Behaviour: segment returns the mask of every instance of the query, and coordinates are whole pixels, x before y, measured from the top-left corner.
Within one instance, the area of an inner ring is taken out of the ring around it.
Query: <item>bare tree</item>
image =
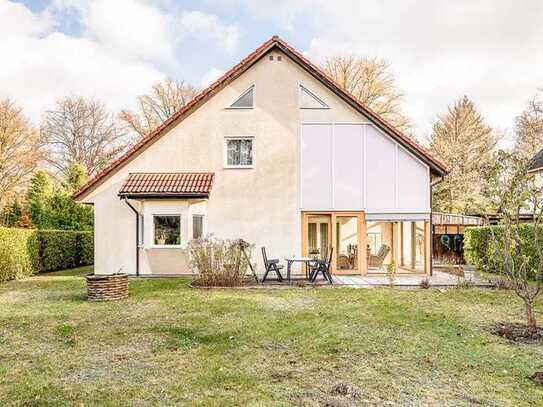
[[[41,127],[41,133],[47,140],[50,153],[50,163],[65,177],[69,175],[70,168],[77,163],[84,166],[90,176],[95,175],[122,151],[126,146],[126,135],[120,130],[115,121],[113,116],[109,113],[104,104],[96,100],[79,97],[67,97],[57,101],[55,109],[46,112]]]
[[[43,140],[37,130],[31,126],[28,120],[23,114],[21,109],[16,106],[10,99],[5,99],[0,102],[0,206],[3,206],[11,196],[15,193],[18,188],[23,187],[40,162],[45,156],[43,149]]]
[[[525,109],[516,119],[516,128],[517,138],[515,148],[523,157],[530,158],[534,156],[543,146],[543,101],[540,94],[536,94],[529,102]]]
[[[541,189],[537,186],[533,175],[527,174],[526,168],[527,161],[517,154],[500,151],[493,165],[487,168],[486,175],[486,192],[499,208],[502,216],[502,230],[495,230],[491,226],[491,248],[490,257],[499,261],[501,272],[524,304],[526,313],[527,333],[531,335],[537,332],[537,323],[534,308],[536,300],[542,292],[543,284],[543,229],[541,225],[543,218],[543,208],[541,200]],[[521,225],[520,220],[521,211],[524,215],[528,213],[534,216],[533,235],[527,225]],[[532,256],[527,254],[526,248],[533,248]]]
[[[449,107],[447,113],[440,116],[434,125],[429,141],[430,151],[447,165],[449,172],[442,182],[435,187],[433,198],[434,209],[441,211],[463,213],[483,212],[488,208],[489,202],[482,194],[484,170],[493,160],[493,154],[498,138],[492,131],[474,105],[465,95]]]
[[[362,57],[351,55],[337,55],[326,58],[324,66],[324,70],[340,85],[365,105],[383,117],[395,127],[403,131],[410,130],[410,120],[403,114],[401,107],[403,95],[398,89],[393,75],[390,71],[390,66],[387,61],[377,58]]]
[[[140,95],[137,99],[137,111],[133,112],[128,110],[123,110],[120,114],[120,119],[133,131],[139,134],[139,136],[144,136],[154,130],[179,109],[187,104],[198,93],[198,89],[183,81],[177,81],[169,78],[154,85],[149,95]]]

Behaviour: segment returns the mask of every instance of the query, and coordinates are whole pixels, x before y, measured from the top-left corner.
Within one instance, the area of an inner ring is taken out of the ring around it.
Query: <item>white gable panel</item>
[[[334,153],[333,190],[334,209],[355,210],[363,209],[363,136],[363,125],[358,125],[336,124],[333,130]]]
[[[396,209],[396,196],[395,179],[396,169],[395,165],[397,144],[381,133],[372,126],[365,126],[366,166],[366,174],[365,178],[366,182],[366,203],[367,211],[392,211]]]
[[[398,148],[398,197],[399,209],[402,211],[412,211],[416,212],[429,210],[429,170],[427,166],[412,156],[402,148]]]
[[[301,148],[301,200],[302,207],[308,209],[332,208],[332,125],[305,125],[302,127]]]

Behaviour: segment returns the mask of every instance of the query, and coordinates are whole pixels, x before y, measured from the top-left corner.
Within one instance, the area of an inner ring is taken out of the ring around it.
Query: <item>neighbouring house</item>
[[[269,256],[280,259],[294,255],[325,256],[330,247],[334,249],[332,272],[339,274],[363,274],[383,271],[386,264],[394,261],[400,272],[431,274],[431,186],[445,175],[447,168],[416,143],[359,102],[327,76],[323,71],[278,37],[272,37],[104,170],[75,194],[76,200],[95,205],[95,273],[107,274],[119,271],[142,275],[188,273],[187,241],[209,234],[228,239],[242,238],[256,245],[254,260],[261,273],[263,269],[259,247],[265,246]]]
[[[539,184],[543,185],[543,149],[542,149],[533,156],[529,162],[527,166],[528,170],[528,173],[533,174],[535,175]]]

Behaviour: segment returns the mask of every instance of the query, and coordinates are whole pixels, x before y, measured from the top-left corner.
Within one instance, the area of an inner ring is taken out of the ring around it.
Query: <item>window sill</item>
[[[224,169],[254,169],[255,167],[255,165],[232,165],[228,166],[223,166]]]
[[[153,245],[145,248],[149,249],[182,249],[186,248],[182,245]]]

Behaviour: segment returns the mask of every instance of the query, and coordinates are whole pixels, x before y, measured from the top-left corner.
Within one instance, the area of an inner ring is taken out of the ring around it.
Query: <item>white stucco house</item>
[[[381,273],[387,263],[394,261],[400,272],[431,274],[431,186],[445,175],[447,168],[416,143],[356,100],[318,68],[278,37],[272,37],[104,170],[74,195],[78,201],[95,205],[95,273],[106,274],[122,271],[140,275],[188,274],[186,244],[192,239],[211,233],[220,238],[242,238],[258,247],[252,257],[259,271],[263,271],[259,247],[265,246],[269,256],[281,259],[294,255],[321,255],[334,248],[332,272],[339,274]]]

